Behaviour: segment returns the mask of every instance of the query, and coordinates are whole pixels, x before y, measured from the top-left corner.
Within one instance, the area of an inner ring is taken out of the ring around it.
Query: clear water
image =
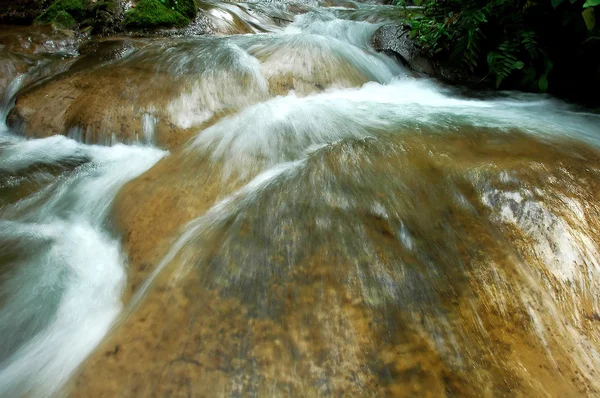
[[[213,395],[468,395],[597,394],[599,302],[598,217],[600,115],[546,96],[506,92],[492,96],[461,91],[427,78],[417,77],[370,47],[370,39],[390,9],[381,6],[376,21],[365,17],[374,5],[324,10],[311,3],[298,16],[280,3],[203,4],[226,35],[136,41],[115,60],[72,55],[68,60],[37,58],[28,72],[17,73],[4,89],[0,115],[5,120],[20,89],[43,92],[77,117],[65,118],[59,135],[28,140],[18,133],[45,137],[53,127],[37,122],[55,103],[28,117],[29,125],[0,128],[0,396],[65,394],[62,388],[115,324],[105,343],[114,351],[97,351],[74,379],[73,395],[166,395],[176,392]],[[139,120],[138,132],[115,127],[114,120],[123,115]],[[85,82],[99,82],[103,92],[76,90]]]

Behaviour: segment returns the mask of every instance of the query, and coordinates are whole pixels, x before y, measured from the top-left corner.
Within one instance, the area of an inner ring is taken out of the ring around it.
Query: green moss
[[[77,22],[68,12],[64,11],[59,11],[51,22],[57,25],[62,28],[66,28],[67,29],[72,28],[77,25]]]
[[[197,14],[198,6],[196,0],[163,0],[162,2],[168,7],[191,19],[195,18]]]
[[[84,15],[86,8],[83,0],[57,0],[48,7],[41,15],[36,18],[36,22],[41,23],[51,23],[55,21],[59,13],[64,12],[69,14],[72,18],[76,20],[80,18]],[[64,13],[60,18],[65,18]]]
[[[162,4],[160,0],[140,0],[134,8],[126,12],[124,22],[125,26],[129,28],[148,28],[171,27],[181,27],[185,26],[190,22],[189,18],[174,10]]]

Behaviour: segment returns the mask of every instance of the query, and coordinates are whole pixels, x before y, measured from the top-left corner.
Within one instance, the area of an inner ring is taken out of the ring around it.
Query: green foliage
[[[185,16],[192,19],[197,15],[198,5],[196,0],[159,0],[161,4],[170,9],[176,11]]]
[[[513,71],[523,69],[524,65],[524,62],[518,59],[519,44],[515,42],[509,42],[507,41],[498,46],[498,48],[494,51],[489,52],[487,56],[487,61],[490,72],[496,76],[496,87],[499,87],[502,82],[511,75]]]
[[[64,20],[66,20],[64,13],[69,14],[73,20],[77,20],[83,16],[87,7],[82,0],[57,0],[48,7],[36,20],[37,23],[50,23],[55,22],[57,18]]]
[[[448,61],[455,68],[477,75],[494,77],[496,87],[507,85],[547,91],[555,64],[554,59],[561,56],[561,51],[571,52],[585,40],[596,35],[594,7],[600,4],[600,0],[558,0],[424,0],[422,9],[413,13],[407,21],[411,27],[411,35],[419,40],[432,56]],[[408,5],[407,0],[399,0],[397,4],[402,7]],[[558,36],[563,29],[564,37]]]
[[[163,4],[185,16],[192,19],[197,15],[198,6],[195,0],[160,0]]]
[[[67,29],[72,28],[77,25],[77,22],[68,12],[64,11],[59,11],[54,18],[52,22],[54,24],[62,28],[63,28]]]
[[[185,26],[190,22],[189,18],[176,11],[174,6],[169,7],[160,0],[140,0],[134,8],[126,12],[124,22],[125,26],[129,28],[147,28],[151,29],[163,27],[181,27]]]

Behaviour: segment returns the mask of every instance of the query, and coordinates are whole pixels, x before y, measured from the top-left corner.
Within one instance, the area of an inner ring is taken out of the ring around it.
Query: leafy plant
[[[596,33],[594,8],[600,4],[599,0],[507,0],[425,0],[420,10],[413,10],[407,21],[411,27],[411,36],[419,40],[423,46],[433,56],[448,62],[453,66],[474,75],[492,76],[496,87],[507,85],[547,91],[549,85],[549,78],[554,68],[552,54],[560,54],[563,46],[576,47],[584,40]],[[568,33],[564,39],[551,29],[564,29]],[[404,7],[415,4],[406,0],[399,0],[397,5]],[[584,21],[588,32],[581,33],[579,27]],[[551,27],[559,23],[563,26]],[[573,48],[567,48],[571,53]]]

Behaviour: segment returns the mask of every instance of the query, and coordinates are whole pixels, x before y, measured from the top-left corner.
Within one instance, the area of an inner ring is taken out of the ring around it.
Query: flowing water
[[[600,348],[600,114],[540,94],[466,92],[414,74],[369,45],[380,24],[397,18],[390,7],[355,3],[201,3],[202,16],[213,35],[134,38],[55,37],[57,32],[15,30],[0,37],[0,117],[0,396],[351,396],[595,396],[599,394]]]

